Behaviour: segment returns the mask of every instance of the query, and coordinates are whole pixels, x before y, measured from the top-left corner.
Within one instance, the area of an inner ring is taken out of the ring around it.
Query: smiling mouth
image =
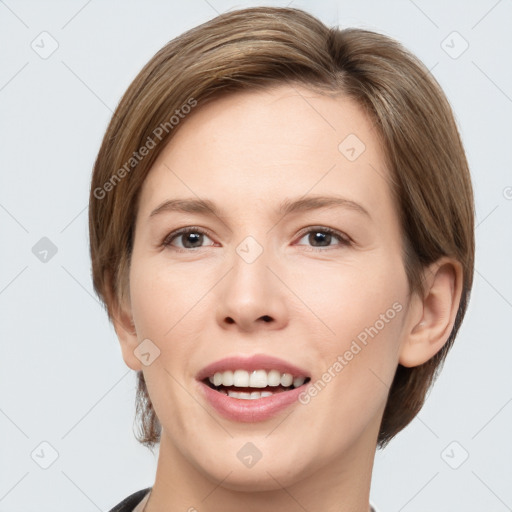
[[[262,370],[249,371],[241,370],[218,372],[204,379],[203,382],[211,388],[216,391],[232,398],[249,400],[263,398],[279,393],[290,391],[306,384],[310,381],[310,377],[300,376],[294,376],[289,373],[282,373],[277,370]]]

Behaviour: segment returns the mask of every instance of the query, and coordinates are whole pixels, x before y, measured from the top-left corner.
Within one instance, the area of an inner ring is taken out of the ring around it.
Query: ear
[[[142,364],[140,360],[135,356],[135,350],[139,343],[133,319],[129,297],[121,299],[113,292],[112,280],[110,274],[106,278],[105,294],[108,308],[111,316],[113,325],[120,344],[123,358],[127,366],[136,371],[141,370]],[[128,290],[129,286],[123,289]]]
[[[454,324],[460,301],[462,290],[462,265],[458,261],[451,258],[443,257],[425,269],[424,279],[425,293],[423,297],[415,296],[410,308],[411,318],[400,351],[399,363],[406,367],[413,367],[423,364],[434,356],[447,342]]]

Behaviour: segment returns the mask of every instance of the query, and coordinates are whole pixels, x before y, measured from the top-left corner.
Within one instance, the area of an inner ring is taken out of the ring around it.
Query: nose
[[[276,274],[276,269],[269,267],[269,262],[273,268],[278,266],[271,262],[264,249],[257,259],[251,262],[235,253],[232,267],[218,288],[216,318],[222,328],[249,332],[255,330],[271,330],[280,329],[286,326],[288,322],[288,312],[286,298],[286,288]]]

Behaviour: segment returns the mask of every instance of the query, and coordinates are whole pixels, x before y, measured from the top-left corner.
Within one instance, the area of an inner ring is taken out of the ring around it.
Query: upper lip
[[[205,367],[197,374],[196,379],[200,381],[212,376],[218,372],[241,370],[251,371],[260,370],[270,370],[274,369],[284,373],[288,373],[295,377],[309,377],[309,373],[304,369],[290,363],[286,361],[269,355],[261,354],[246,356],[239,355],[227,357],[214,362]]]

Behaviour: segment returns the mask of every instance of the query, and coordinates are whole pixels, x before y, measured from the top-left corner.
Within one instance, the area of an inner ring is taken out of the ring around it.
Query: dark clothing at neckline
[[[135,507],[140,503],[145,496],[151,489],[151,487],[138,491],[132,494],[126,498],[108,512],[132,512]]]

